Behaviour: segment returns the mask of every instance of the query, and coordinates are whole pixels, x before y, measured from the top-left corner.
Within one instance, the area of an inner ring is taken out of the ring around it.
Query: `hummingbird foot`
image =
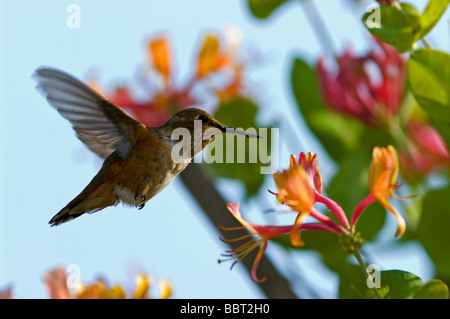
[[[138,206],[139,205],[135,205],[138,207],[138,210],[142,210],[140,209],[144,208],[147,197],[145,194],[137,194],[135,195],[135,199],[136,201],[140,200],[142,203],[142,204]]]

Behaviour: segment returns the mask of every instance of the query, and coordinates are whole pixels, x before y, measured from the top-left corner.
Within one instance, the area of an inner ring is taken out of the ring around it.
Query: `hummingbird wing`
[[[36,88],[44,95],[49,104],[57,110],[65,119],[69,120],[76,132],[78,138],[85,144],[95,153],[104,158],[105,158],[116,150],[122,158],[127,158],[132,149],[132,145],[131,141],[137,129],[146,127],[143,124],[132,118],[117,106],[107,100],[84,83],[72,76],[57,69],[43,67],[36,70],[33,76],[37,82]]]

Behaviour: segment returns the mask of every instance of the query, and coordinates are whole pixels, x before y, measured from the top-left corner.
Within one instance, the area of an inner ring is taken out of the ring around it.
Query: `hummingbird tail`
[[[49,222],[50,225],[52,226],[56,226],[69,221],[78,217],[82,215],[84,213],[76,213],[75,215],[73,212],[72,214],[70,209],[66,207],[67,208],[64,208],[53,217]]]
[[[56,226],[74,219],[85,213],[94,213],[103,209],[109,206],[117,205],[118,201],[108,184],[104,184],[93,190],[92,190],[89,184],[83,191],[52,218],[48,223],[52,226]]]

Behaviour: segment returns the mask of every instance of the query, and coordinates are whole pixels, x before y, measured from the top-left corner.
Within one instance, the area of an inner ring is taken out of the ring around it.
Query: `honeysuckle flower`
[[[228,250],[226,254],[221,254],[228,259],[219,260],[219,263],[230,259],[234,259],[231,268],[242,260],[254,250],[259,248],[258,252],[253,263],[250,275],[253,281],[260,283],[265,281],[266,277],[259,279],[256,272],[262,257],[266,249],[270,239],[286,234],[290,233],[292,229],[292,225],[283,226],[261,225],[246,221],[242,216],[239,209],[240,205],[238,201],[235,206],[233,203],[228,203],[227,207],[230,212],[239,222],[243,226],[232,228],[230,228],[219,226],[222,230],[226,231],[247,229],[249,233],[240,237],[232,239],[220,239],[226,243],[229,244],[247,239],[249,240],[237,248],[232,250]],[[328,225],[316,223],[307,223],[302,225],[298,231],[309,229],[312,230],[321,230],[336,233],[337,231]]]
[[[304,170],[310,184],[314,191],[318,193],[322,193],[322,179],[319,168],[318,163],[317,154],[307,153],[300,152],[298,160],[293,154],[290,159],[291,159],[290,166],[300,165]]]
[[[314,191],[309,181],[304,168],[300,165],[292,165],[289,169],[274,173],[274,180],[278,189],[278,193],[276,193],[277,199],[281,204],[289,206],[293,211],[309,211],[314,204],[315,200]]]
[[[144,124],[150,127],[162,125],[167,121],[170,116],[170,112],[169,108],[165,106],[161,103],[157,103],[156,99],[151,100],[142,102],[132,97],[131,93],[127,87],[117,87],[114,91],[108,98],[114,103],[118,105],[124,109],[132,116],[137,119]]]
[[[165,87],[168,87],[169,85],[172,67],[171,62],[170,52],[168,40],[166,37],[159,37],[152,40],[148,42],[148,50],[151,62],[153,66],[162,76],[164,80]]]
[[[409,138],[407,148],[399,152],[399,158],[402,165],[402,171],[406,176],[417,175],[421,175],[423,176],[433,171],[436,171],[443,168],[450,168],[450,155],[448,147],[442,137],[434,127],[417,118],[410,120],[407,124],[407,133]]]
[[[197,62],[197,77],[201,78],[217,70],[223,66],[227,63],[227,57],[220,49],[220,42],[218,38],[214,35],[210,34],[205,37],[201,50],[200,50]]]
[[[81,284],[80,290],[76,296],[77,299],[125,299],[125,293],[123,289],[118,284],[110,288],[105,281],[101,279],[89,285]]]
[[[67,284],[67,274],[64,268],[60,267],[45,273],[43,277],[45,284],[47,292],[52,299],[67,299],[71,298],[71,296]]]
[[[0,290],[0,299],[12,299],[14,298],[12,294],[12,290],[11,286],[10,286],[3,290]]]
[[[278,189],[278,193],[270,192],[275,195],[281,204],[289,206],[293,210],[299,212],[291,230],[290,237],[291,243],[295,246],[303,246],[303,242],[300,237],[300,228],[308,215],[310,215],[341,232],[346,232],[344,228],[314,209],[313,205],[317,201],[324,203],[335,214],[345,227],[350,227],[346,215],[340,206],[332,200],[321,194],[322,190],[322,179],[318,165],[317,154],[310,153],[306,154],[301,152],[298,160],[295,155],[291,155],[290,160],[290,169],[274,173],[274,179]]]
[[[395,149],[391,144],[387,147],[376,147],[373,149],[372,158],[369,171],[369,186],[372,193],[375,197],[392,197],[392,191],[398,188],[396,181],[399,169],[399,163],[397,153]]]
[[[158,95],[163,93],[156,92],[154,96],[144,100],[135,98],[132,93],[130,88],[124,85],[116,87],[112,92],[107,92],[102,88],[95,77],[91,76],[88,80],[89,86],[101,95],[105,96],[108,100],[121,107],[129,114],[147,126],[152,127],[162,125],[168,120],[173,110],[168,105],[177,105],[179,104],[171,103],[157,98]],[[190,101],[186,101],[186,103],[180,104],[180,109],[189,105]]]
[[[323,99],[332,109],[355,118],[370,126],[377,126],[396,115],[401,105],[404,95],[406,64],[401,55],[392,47],[374,38],[380,50],[373,50],[362,56],[355,56],[348,48],[343,56],[337,57],[338,70],[336,75],[326,67],[324,58],[320,59],[317,68],[320,88]],[[370,70],[375,66],[378,72],[379,78]]]
[[[298,160],[295,155],[291,155],[290,160],[290,169],[298,166],[302,168],[313,194],[313,196],[308,192],[305,194],[301,192],[294,195],[295,196],[300,197],[304,196],[314,203],[308,203],[308,206],[303,207],[303,211],[311,211],[307,207],[311,206],[316,202],[320,202],[326,205],[345,227],[349,228],[349,223],[345,213],[339,205],[331,199],[323,195],[322,194],[322,179],[319,168],[317,154],[307,153],[300,152]],[[302,214],[297,217],[298,226],[306,217],[306,214]],[[280,199],[280,193],[277,193],[277,197],[281,204],[286,204],[282,197]],[[293,210],[297,210],[296,207],[289,205]],[[274,178],[280,179],[280,177],[274,175]],[[293,229],[294,233],[297,233],[296,229]],[[285,174],[287,179],[290,177]],[[303,184],[302,187],[307,188]],[[287,189],[283,190],[287,192]]]
[[[197,59],[197,68],[196,79],[201,80],[207,78],[208,75],[221,71],[221,81],[226,84],[218,87],[209,87],[221,102],[231,99],[237,96],[245,95],[244,88],[244,74],[248,63],[242,61],[238,53],[242,40],[242,32],[238,27],[232,24],[227,24],[223,31],[221,38],[213,34],[209,34],[205,38]]]
[[[173,290],[173,286],[170,282],[163,279],[158,279],[158,284],[160,296],[160,299],[169,299],[172,294]]]
[[[148,299],[148,290],[150,286],[150,282],[151,280],[149,276],[143,275],[140,275],[136,276],[135,281],[136,289],[133,296],[133,299]]]
[[[395,236],[398,237],[402,236],[406,227],[405,221],[402,217],[386,199],[389,198],[395,197],[392,191],[400,187],[396,183],[396,181],[399,169],[399,161],[397,153],[393,146],[389,145],[388,147],[376,147],[373,149],[372,158],[369,171],[369,182],[370,194],[362,201],[358,204],[352,216],[351,224],[354,226],[363,210],[370,204],[376,201],[378,201],[388,210],[394,214],[398,224],[398,228]]]
[[[173,80],[174,74],[174,64],[172,60],[170,44],[167,36],[156,37],[149,40],[146,45],[147,61],[145,69],[141,69],[136,80],[142,92],[145,92],[146,96],[136,98],[133,93],[134,89],[129,85],[121,85],[108,94],[102,89],[94,79],[89,80],[90,86],[95,90],[117,105],[121,107],[132,116],[147,126],[152,127],[164,124],[172,114],[193,105],[204,105],[217,104],[237,96],[246,96],[244,89],[244,75],[247,64],[239,60],[238,49],[241,42],[240,29],[234,26],[229,26],[223,33],[224,40],[219,40],[219,36],[212,34],[207,35],[202,42],[195,69],[186,82],[180,85],[175,85]],[[215,73],[226,80],[214,83],[213,79],[208,77],[211,73]],[[211,95],[205,94],[201,96],[195,91],[199,86],[211,92]],[[155,72],[147,72],[149,68]],[[214,101],[204,100],[210,98]]]
[[[315,202],[314,190],[312,188],[305,171],[301,165],[292,165],[289,169],[282,172],[276,172],[273,176],[278,189],[278,193],[276,193],[277,198],[280,203],[288,206],[293,210],[298,212],[296,219],[291,231],[290,236],[291,243],[295,246],[302,246],[303,244],[300,238],[300,232],[299,230],[303,222],[310,212]]]

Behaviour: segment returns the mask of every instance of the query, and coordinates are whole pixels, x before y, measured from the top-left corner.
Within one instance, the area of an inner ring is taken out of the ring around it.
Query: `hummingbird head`
[[[260,136],[231,128],[215,119],[214,117],[205,111],[195,108],[188,108],[174,114],[161,128],[170,139],[177,128],[181,134],[183,132],[189,132],[191,139],[193,150],[202,150],[209,143],[213,140],[216,135],[226,133],[239,135],[243,135],[249,138],[260,138]],[[191,155],[194,156],[196,152]]]
[[[194,132],[194,128],[197,120],[197,127],[200,123],[202,127],[202,132],[209,128],[218,128],[223,133],[227,127],[227,126],[221,123],[208,113],[200,109],[194,108],[188,108],[174,114],[166,123],[165,126],[171,129],[182,128],[186,128],[192,133]]]

